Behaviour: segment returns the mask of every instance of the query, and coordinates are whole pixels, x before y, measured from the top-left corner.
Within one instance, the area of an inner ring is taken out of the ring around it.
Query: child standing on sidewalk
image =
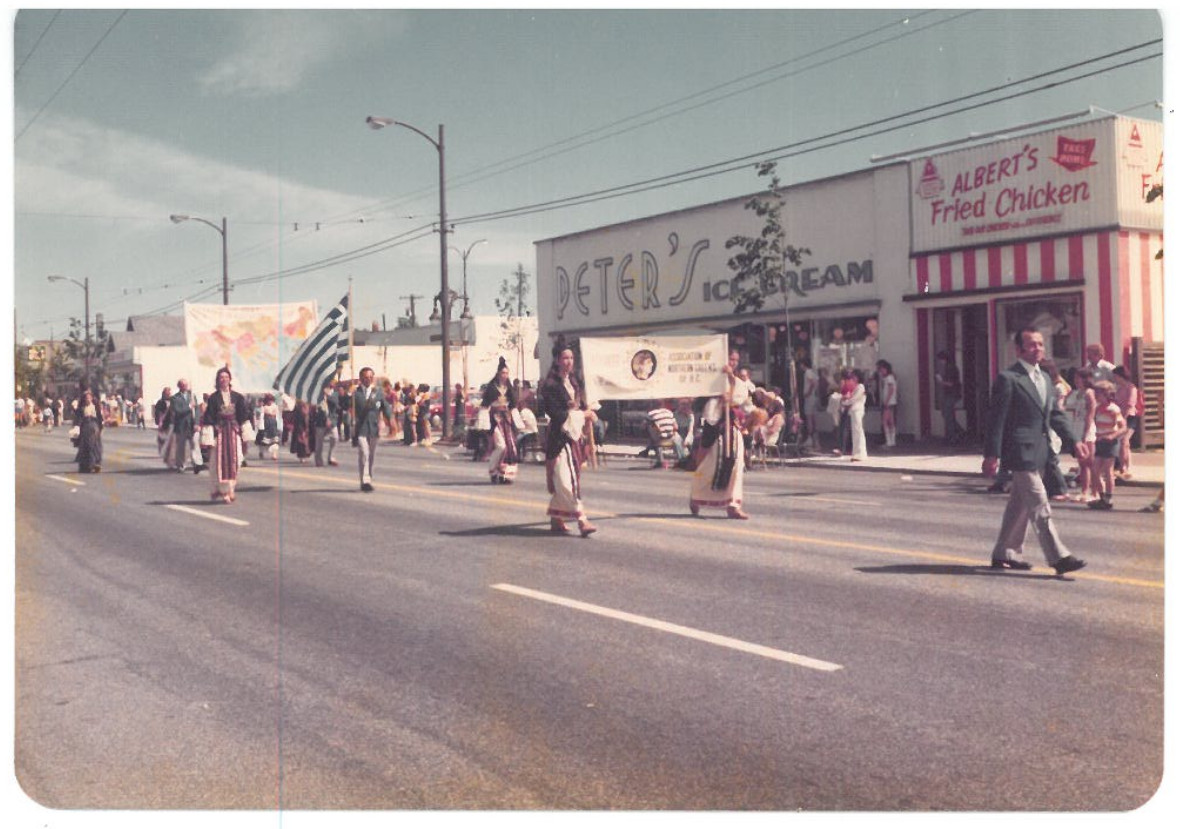
[[[1116,393],[1113,383],[1104,380],[1091,384],[1096,400],[1096,410],[1094,416],[1096,434],[1093,475],[1098,486],[1099,498],[1088,502],[1088,507],[1094,509],[1109,510],[1113,508],[1112,502],[1114,483],[1113,467],[1121,447],[1120,440],[1127,430],[1126,423],[1120,408],[1115,400]]]

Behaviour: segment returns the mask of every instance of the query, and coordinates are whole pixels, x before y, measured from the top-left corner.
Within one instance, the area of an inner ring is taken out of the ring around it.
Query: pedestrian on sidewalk
[[[1144,409],[1143,395],[1137,386],[1131,382],[1125,366],[1119,365],[1112,372],[1112,379],[1115,389],[1115,401],[1119,406],[1125,420],[1127,430],[1120,442],[1119,456],[1114,465],[1120,479],[1128,479],[1132,478],[1131,467],[1131,443],[1135,433],[1139,429]]]
[[[961,375],[950,352],[943,350],[938,353],[935,378],[938,392],[939,406],[944,422],[945,439],[949,446],[958,445],[964,432],[957,422],[956,409],[962,395]]]
[[[1092,509],[1109,510],[1113,508],[1114,473],[1113,468],[1121,447],[1121,440],[1127,430],[1126,422],[1118,404],[1115,399],[1116,395],[1114,384],[1109,381],[1098,381],[1093,386],[1097,405],[1094,419],[1096,431],[1094,462],[1094,470],[1098,485],[1099,499],[1088,502],[1087,506]]]
[[[849,438],[850,462],[861,462],[867,459],[867,445],[863,424],[867,395],[865,387],[859,372],[849,368],[846,372],[846,383],[850,384],[851,391],[842,396],[842,426],[846,421]]]
[[[880,398],[882,417],[882,425],[885,441],[885,447],[891,449],[896,447],[897,430],[896,425],[896,412],[898,400],[898,383],[890,363],[883,359],[878,361],[876,365],[879,376]]]
[[[998,374],[991,391],[984,444],[983,474],[994,478],[1001,460],[1012,473],[1012,488],[999,533],[991,555],[991,566],[995,569],[1028,570],[1032,566],[1021,557],[1028,526],[1032,522],[1047,563],[1060,575],[1083,568],[1085,561],[1072,555],[1060,538],[1053,522],[1050,504],[1042,478],[1050,450],[1048,435],[1050,429],[1060,436],[1064,450],[1073,452],[1080,460],[1088,456],[1088,446],[1078,441],[1064,412],[1056,408],[1051,383],[1038,366],[1045,354],[1043,336],[1036,328],[1026,327],[1018,331],[1014,340],[1019,360]]]

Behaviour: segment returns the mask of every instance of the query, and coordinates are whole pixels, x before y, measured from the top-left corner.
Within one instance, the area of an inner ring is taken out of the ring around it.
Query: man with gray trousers
[[[1050,451],[1050,429],[1061,437],[1063,451],[1071,452],[1081,461],[1089,456],[1089,447],[1074,435],[1067,415],[1056,407],[1052,382],[1039,366],[1045,355],[1043,336],[1036,328],[1026,327],[1017,332],[1014,340],[1019,360],[998,375],[992,387],[985,434],[983,474],[993,478],[1001,461],[1012,476],[1011,491],[999,535],[992,553],[991,568],[1028,571],[1032,565],[1022,559],[1023,546],[1029,523],[1033,525],[1047,563],[1060,575],[1085,567],[1085,561],[1073,556],[1060,538],[1053,523],[1049,501],[1042,477]]]
[[[371,367],[363,367],[359,375],[361,386],[352,394],[353,416],[352,444],[358,449],[358,463],[361,490],[365,492],[373,492],[372,475],[375,455],[379,438],[381,415],[392,417],[391,406],[384,396],[373,386],[374,372]]]

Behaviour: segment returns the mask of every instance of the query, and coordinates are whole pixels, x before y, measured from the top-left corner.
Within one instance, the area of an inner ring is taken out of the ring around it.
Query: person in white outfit
[[[896,409],[898,401],[898,388],[897,379],[893,372],[891,364],[885,360],[879,360],[876,365],[880,379],[880,402],[882,413],[882,423],[885,439],[885,447],[890,448],[896,447],[897,430],[896,425]]]
[[[858,372],[853,370],[852,374],[856,382],[855,387],[851,394],[841,400],[841,406],[845,408],[849,416],[852,442],[850,461],[857,462],[864,461],[868,456],[863,423],[867,396],[865,386]]]

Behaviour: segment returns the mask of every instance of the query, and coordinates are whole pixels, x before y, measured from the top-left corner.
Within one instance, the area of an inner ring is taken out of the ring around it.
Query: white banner
[[[316,301],[309,301],[262,305],[241,305],[185,304],[185,320],[186,342],[201,369],[208,369],[210,384],[214,374],[220,366],[228,365],[233,375],[233,389],[244,393],[271,392],[276,375],[289,361],[295,351],[317,326],[319,319]]]
[[[726,381],[723,370],[728,358],[726,334],[710,335],[597,338],[580,338],[580,347],[588,401],[615,400],[648,400],[717,395],[726,392]]]

